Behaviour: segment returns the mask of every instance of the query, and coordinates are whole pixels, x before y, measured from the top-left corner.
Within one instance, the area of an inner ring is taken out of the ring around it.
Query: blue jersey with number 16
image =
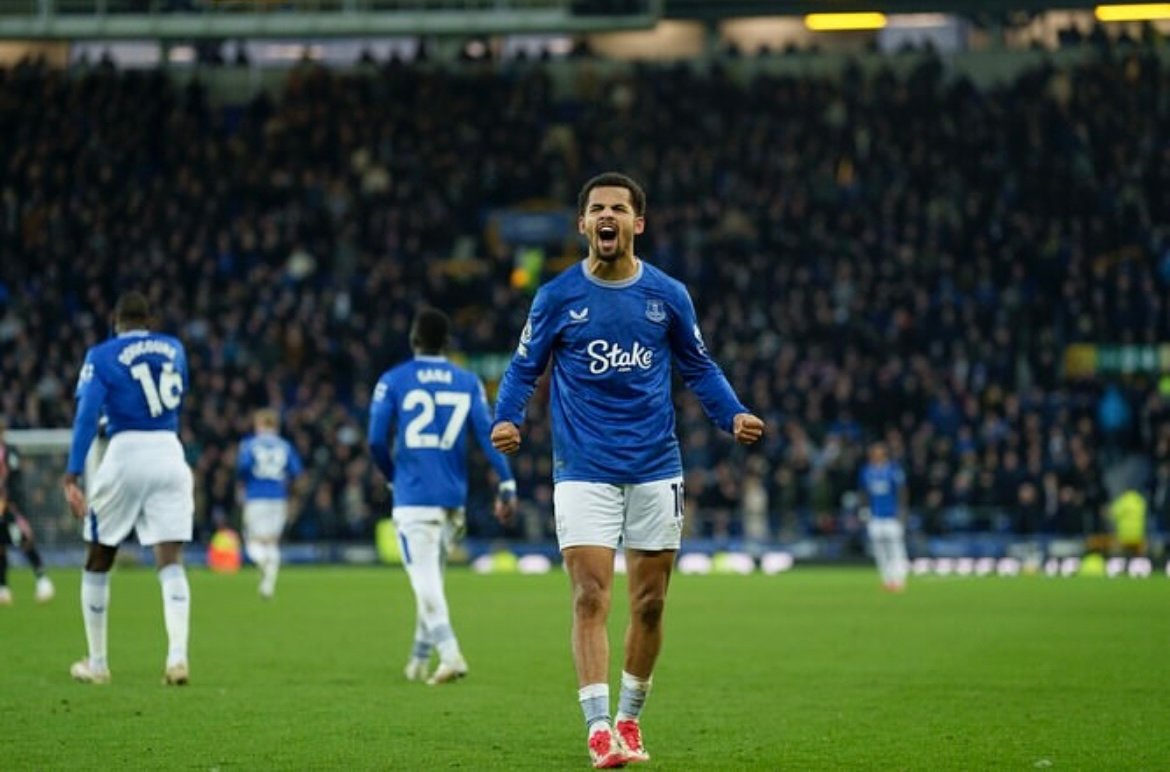
[[[506,459],[492,447],[490,440],[491,414],[482,384],[476,375],[448,361],[444,356],[419,356],[384,373],[373,392],[368,429],[368,440],[374,461],[393,486],[394,506],[428,506],[452,508],[465,506],[467,492],[467,429],[469,424],[486,456],[502,482],[514,479]],[[394,432],[392,449],[390,435],[392,427]]]
[[[108,418],[107,437],[126,431],[163,431],[178,432],[181,406],[188,383],[187,357],[182,343],[172,336],[141,330],[122,333],[88,349],[76,389],[77,405],[67,472],[74,474],[82,473],[87,452],[97,432],[99,417],[104,414]]]

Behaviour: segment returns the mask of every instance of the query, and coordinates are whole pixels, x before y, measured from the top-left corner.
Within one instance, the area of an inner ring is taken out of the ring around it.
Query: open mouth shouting
[[[617,226],[611,223],[599,224],[596,231],[598,247],[602,251],[608,252],[617,248],[618,244],[618,230]]]

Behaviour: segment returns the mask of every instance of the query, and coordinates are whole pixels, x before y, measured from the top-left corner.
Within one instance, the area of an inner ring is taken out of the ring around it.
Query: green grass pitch
[[[110,644],[113,685],[102,688],[71,683],[66,668],[85,651],[75,571],[56,571],[58,598],[46,607],[33,603],[31,575],[19,564],[9,569],[17,604],[0,610],[1,768],[16,770],[76,769],[295,770],[586,769],[588,765],[568,646],[568,581],[560,571],[547,576],[479,576],[456,568],[447,579],[453,620],[472,669],[467,680],[439,688],[405,682],[401,675],[413,629],[413,603],[402,571],[388,568],[293,568],[283,571],[277,600],[266,604],[256,597],[254,573],[224,576],[193,569],[192,685],[167,689],[160,684],[165,649],[159,586],[150,570],[119,569],[112,582]],[[667,609],[666,643],[642,722],[653,769],[1165,769],[1170,767],[1170,582],[1163,574],[1144,580],[1017,578],[919,579],[901,596],[881,593],[873,570],[801,568],[783,576],[676,576]],[[619,652],[625,612],[622,577],[611,623],[613,650]]]

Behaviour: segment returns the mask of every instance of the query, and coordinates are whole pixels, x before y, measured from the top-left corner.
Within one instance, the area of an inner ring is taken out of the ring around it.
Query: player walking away
[[[899,592],[904,591],[908,567],[908,560],[905,544],[904,525],[907,507],[907,489],[904,472],[898,464],[890,459],[885,443],[877,442],[870,446],[867,462],[859,472],[864,517],[868,512],[868,532],[876,562],[885,590]]]
[[[182,544],[192,539],[194,502],[192,475],[179,440],[179,416],[188,380],[187,358],[183,345],[176,338],[148,331],[151,313],[147,299],[136,291],[120,297],[114,311],[115,337],[88,349],[77,384],[77,407],[67,469],[63,479],[64,494],[75,517],[84,520],[84,537],[88,544],[81,589],[81,603],[89,656],[73,664],[70,675],[83,683],[104,684],[110,681],[107,654],[107,621],[110,596],[109,575],[118,547],[133,529],[144,546],[153,546],[161,587],[168,644],[164,683],[179,686],[188,683],[188,645],[190,590],[182,561]],[[99,416],[106,414],[108,446],[89,485],[89,499],[79,483],[88,451],[98,429]]]
[[[244,511],[245,551],[251,561],[257,565],[261,573],[259,592],[262,598],[269,599],[274,595],[281,559],[279,542],[289,518],[289,489],[301,479],[304,469],[301,458],[292,444],[278,435],[279,417],[273,409],[260,409],[254,416],[254,435],[241,442],[237,458],[237,473],[244,491]]]
[[[393,498],[392,517],[398,530],[404,562],[416,600],[417,616],[412,654],[405,669],[406,678],[438,685],[466,676],[468,667],[451,624],[443,583],[445,531],[462,529],[468,485],[466,467],[468,422],[500,480],[493,514],[506,524],[515,513],[515,482],[506,459],[490,446],[491,413],[481,381],[472,373],[449,362],[442,353],[448,343],[449,321],[445,314],[429,307],[417,313],[410,332],[415,358],[383,373],[373,393],[367,438],[374,462],[390,482]],[[429,677],[427,672],[433,648],[438,651],[439,665]]]
[[[18,511],[15,500],[20,471],[20,457],[17,451],[5,442],[6,424],[0,417],[0,606],[12,605],[14,599],[7,582],[7,546],[17,547],[23,552],[36,576],[35,599],[42,603],[50,601],[55,595],[54,585],[44,571],[43,562],[35,544],[34,535],[29,523]]]
[[[760,439],[765,424],[744,407],[705,347],[686,286],[634,256],[633,239],[645,229],[645,194],[628,176],[610,172],[589,180],[578,195],[578,228],[590,245],[587,258],[542,287],[534,299],[519,345],[501,384],[492,441],[504,453],[518,451],[525,405],[551,357],[551,406],[554,443],[554,507],[558,541],[572,585],[572,647],[593,766],[612,767],[650,759],[642,741],[639,719],[663,639],[662,620],[669,579],[680,542],[684,509],[682,467],[671,390],[672,355],[687,386],[696,394],[709,417],[743,445]],[[615,553],[620,542],[626,550],[631,615],[625,639],[625,654],[616,722],[611,722],[608,676],[609,655],[606,626],[610,605]]]

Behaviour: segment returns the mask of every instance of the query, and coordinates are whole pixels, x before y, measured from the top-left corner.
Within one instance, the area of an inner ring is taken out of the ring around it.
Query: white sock
[[[651,687],[651,678],[642,679],[623,670],[621,677],[621,688],[619,696],[619,706],[616,721],[639,718],[640,714]]]
[[[278,544],[266,544],[267,558],[267,563],[263,582],[266,587],[269,594],[274,593],[281,562],[281,554]]]
[[[163,596],[165,624],[169,643],[168,648],[167,667],[187,662],[188,650],[190,604],[190,589],[184,567],[179,564],[171,564],[162,568],[158,573]]]
[[[435,631],[432,631],[432,635],[443,638],[434,645],[438,652],[441,662],[454,665],[463,661],[463,657],[457,639],[451,629],[450,625],[444,625]]]
[[[108,572],[100,572],[83,571],[81,587],[81,603],[88,647],[90,669],[97,671],[107,670],[107,634],[108,608],[110,592]]]
[[[609,701],[609,688],[607,683],[595,683],[579,688],[579,702],[584,715],[587,731],[591,734],[599,723],[609,727],[611,720]]]

